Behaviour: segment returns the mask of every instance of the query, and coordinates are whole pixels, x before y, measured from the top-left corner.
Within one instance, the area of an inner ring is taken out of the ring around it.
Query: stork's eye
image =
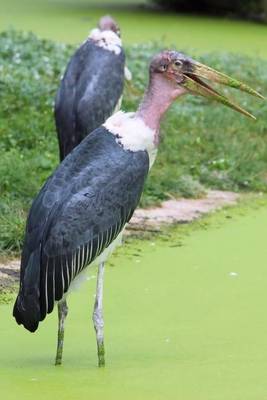
[[[175,60],[174,64],[177,68],[178,67],[182,66],[182,62],[179,60]]]
[[[163,65],[160,65],[159,69],[161,72],[165,72],[167,69],[167,65],[165,64],[161,64]]]

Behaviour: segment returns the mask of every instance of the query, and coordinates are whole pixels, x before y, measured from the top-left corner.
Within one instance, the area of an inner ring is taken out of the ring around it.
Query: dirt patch
[[[4,263],[0,263],[0,290],[1,290],[12,287],[17,282],[19,278],[19,274],[20,260],[9,260],[8,262]]]
[[[198,218],[202,215],[219,209],[227,205],[233,205],[237,202],[239,195],[233,192],[217,191],[209,191],[205,197],[200,199],[181,199],[164,201],[160,207],[147,209],[137,209],[134,214],[128,226],[128,231],[135,230],[133,231],[153,230],[158,231],[163,224],[183,223],[190,222]]]
[[[134,233],[135,235],[139,232],[150,231],[159,231],[162,225],[176,223],[186,223],[198,218],[202,215],[221,208],[226,205],[235,205],[238,199],[238,194],[232,192],[216,191],[209,191],[206,197],[199,199],[181,199],[164,201],[160,207],[145,209],[137,209],[127,227],[126,234],[130,235]],[[0,290],[3,289],[12,287],[19,280],[19,274],[20,260],[12,260],[5,263],[0,263]]]

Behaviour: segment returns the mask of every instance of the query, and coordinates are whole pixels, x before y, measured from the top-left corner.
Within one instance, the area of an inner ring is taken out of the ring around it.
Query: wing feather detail
[[[75,255],[75,251],[74,254],[72,252],[71,261],[71,281],[73,281],[75,277],[75,265],[74,261]]]
[[[44,310],[45,314],[52,312],[55,301],[59,301],[67,291],[71,283],[81,271],[94,261],[116,238],[122,229],[124,220],[121,223],[117,223],[106,230],[104,233],[100,232],[95,239],[78,247],[77,250],[68,255],[48,259],[46,265],[46,271],[49,270],[49,273],[52,278],[50,289],[50,293],[48,290],[48,275],[45,271],[45,279]],[[55,278],[59,276],[59,280]]]
[[[89,256],[87,262],[88,266],[89,265],[92,259],[93,249],[93,243],[91,240],[89,243],[89,248],[90,248],[89,252]]]
[[[47,314],[48,310],[48,290],[47,286],[48,280],[48,262],[47,260],[45,271],[45,314]]]
[[[66,275],[67,279],[65,289],[66,292],[66,288],[68,288],[70,284],[69,265],[68,261],[68,257],[66,255],[66,260],[65,264],[66,268],[65,267],[66,271]]]
[[[65,289],[65,281],[64,277],[65,265],[61,263],[61,275],[62,287],[62,291],[64,295]]]
[[[85,246],[83,245],[82,244],[81,258],[81,265],[84,266],[84,260],[85,262],[84,255],[84,250]]]

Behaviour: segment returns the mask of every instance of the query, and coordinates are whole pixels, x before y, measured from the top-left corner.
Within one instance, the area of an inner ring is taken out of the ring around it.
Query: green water
[[[104,14],[110,13],[117,19],[122,29],[123,39],[125,44],[140,43],[151,41],[160,41],[167,47],[174,44],[181,49],[193,49],[200,53],[217,50],[224,51],[230,51],[258,56],[267,57],[267,25],[217,18],[190,16],[162,13],[128,8],[129,4],[143,3],[143,1],[111,0],[98,1],[87,0],[0,0],[0,30],[6,29],[11,26],[17,29],[30,30],[43,37],[69,43],[79,43],[84,40],[90,29],[95,26],[99,17]]]
[[[66,326],[64,365],[60,367],[53,367],[56,337],[56,313],[46,319],[36,334],[31,334],[15,324],[10,315],[12,306],[0,306],[0,381],[1,399],[9,400],[54,399],[130,399],[233,400],[267,399],[267,320],[266,301],[267,276],[266,271],[267,249],[267,206],[258,208],[251,208],[239,211],[226,211],[190,227],[179,227],[163,239],[134,242],[120,249],[106,270],[104,307],[105,311],[106,369],[97,369],[95,338],[91,318],[95,277],[85,283],[80,292],[74,293],[69,298],[70,313]]]

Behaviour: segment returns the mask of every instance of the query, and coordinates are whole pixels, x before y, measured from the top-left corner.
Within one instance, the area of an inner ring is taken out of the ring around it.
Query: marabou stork
[[[136,113],[124,113],[120,111],[109,118],[104,124],[89,135],[67,156],[47,181],[34,201],[29,214],[21,263],[20,290],[14,306],[13,314],[18,324],[22,324],[33,333],[47,314],[52,312],[55,302],[59,302],[59,338],[56,363],[61,363],[64,329],[64,321],[67,311],[64,300],[72,285],[94,261],[99,264],[93,320],[96,333],[99,367],[104,365],[104,345],[102,304],[104,264],[108,255],[116,245],[126,224],[130,219],[139,201],[147,175],[154,161],[159,143],[159,130],[161,118],[174,100],[187,93],[198,94],[217,101],[253,118],[249,113],[223,96],[202,80],[203,78],[237,88],[259,97],[263,97],[246,85],[197,62],[181,53],[174,51],[164,51],[154,57],[150,65],[150,78],[148,88]]]
[[[60,156],[61,161],[81,142],[86,135],[92,132],[103,123],[115,110],[120,108],[124,83],[124,77],[130,81],[131,74],[125,66],[125,57],[120,36],[120,30],[116,22],[109,16],[104,16],[99,21],[98,28],[92,30],[86,40],[76,51],[69,62],[57,93],[55,105],[55,118],[59,144]]]

